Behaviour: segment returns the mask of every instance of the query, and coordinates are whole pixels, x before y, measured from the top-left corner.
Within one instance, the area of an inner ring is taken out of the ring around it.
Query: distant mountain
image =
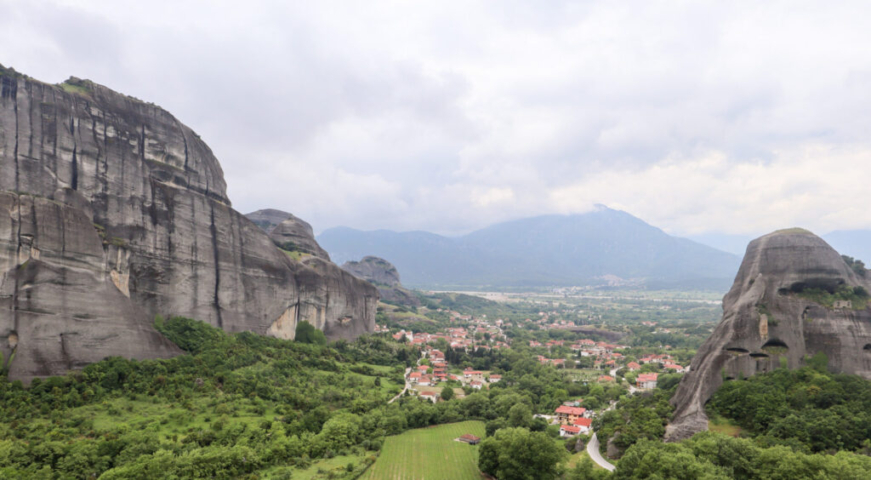
[[[713,233],[707,233],[688,236],[686,238],[710,247],[743,257],[746,251],[748,244],[756,237],[752,235],[714,233]]]
[[[841,254],[851,256],[863,261],[866,265],[871,265],[871,230],[852,230],[846,231],[843,230],[839,231],[834,231],[823,236],[822,238]]]
[[[680,286],[725,289],[731,284],[740,261],[739,257],[686,239],[674,237],[625,212],[600,207],[590,213],[574,215],[548,215],[500,223],[455,239],[425,232],[361,231],[343,227],[326,230],[317,239],[337,263],[373,255],[387,259],[403,272],[404,284],[411,286],[528,286],[602,284],[602,277],[639,281],[650,287]]]

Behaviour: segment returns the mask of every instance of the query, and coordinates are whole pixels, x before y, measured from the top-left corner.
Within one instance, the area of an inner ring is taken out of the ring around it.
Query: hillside
[[[350,339],[373,329],[377,290],[318,257],[297,262],[277,248],[266,232],[232,208],[220,162],[200,136],[162,108],[127,96],[90,81],[72,78],[60,85],[49,85],[0,66],[0,339],[0,350],[11,378],[27,381],[76,369],[111,355],[140,359],[174,356],[181,352],[151,326],[156,314],[192,316],[231,332],[249,331],[292,339],[298,321],[307,320],[332,338]]]
[[[593,212],[575,215],[549,215],[501,223],[455,238],[424,232],[363,231],[346,228],[328,229],[318,237],[318,241],[338,263],[371,255],[385,258],[403,272],[404,282],[410,286],[537,286],[590,284],[603,283],[605,277],[657,287],[690,286],[697,288],[726,288],[738,267],[738,257],[692,241],[671,236],[626,212],[600,207]]]

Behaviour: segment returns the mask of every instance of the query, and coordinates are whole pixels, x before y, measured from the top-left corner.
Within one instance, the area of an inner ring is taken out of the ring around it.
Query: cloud
[[[861,173],[866,170],[871,153],[867,148],[833,148],[820,145],[772,152],[774,157],[767,161],[743,161],[732,159],[722,152],[708,152],[693,158],[667,159],[641,169],[626,169],[603,171],[573,185],[553,190],[551,197],[554,208],[562,212],[572,212],[589,208],[593,203],[603,201],[610,206],[625,210],[658,225],[668,225],[668,230],[683,235],[697,235],[711,230],[731,234],[757,234],[795,226],[810,226],[822,233],[839,228],[865,228],[869,226],[861,199],[867,189],[866,179]],[[623,195],[621,191],[635,192],[631,198]]]
[[[572,2],[564,1],[374,2],[158,1],[123,4],[108,0],[28,1],[0,0],[0,61],[37,78],[54,83],[74,74],[161,105],[202,135],[222,162],[233,202],[241,212],[270,207],[293,211],[321,230],[338,224],[364,228],[424,229],[452,235],[502,220],[545,213],[581,211],[596,202],[623,208],[675,233],[768,231],[789,221],[817,230],[871,227],[871,215],[854,206],[858,179],[870,177],[871,73],[871,33],[866,24],[871,8],[866,2],[803,2],[799,7],[775,2]]]

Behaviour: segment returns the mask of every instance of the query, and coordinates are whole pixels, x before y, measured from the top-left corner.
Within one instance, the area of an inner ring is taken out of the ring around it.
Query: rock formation
[[[318,257],[330,262],[330,256],[317,242],[310,224],[292,214],[272,209],[266,209],[247,214],[246,217],[265,230],[276,245],[283,250],[293,252],[299,252]]]
[[[305,319],[324,331],[329,338],[351,338],[374,328],[377,290],[327,262],[297,262],[279,250],[259,227],[231,208],[219,162],[198,135],[160,107],[128,97],[91,82],[72,78],[61,85],[47,85],[0,66],[0,351],[11,378],[26,380],[61,373],[113,354],[137,359],[173,356],[181,352],[151,327],[155,314],[181,315],[202,320],[231,332],[250,331],[292,339],[297,322]]]
[[[418,297],[401,285],[399,273],[395,266],[386,260],[373,256],[367,256],[358,262],[350,261],[343,264],[341,268],[354,275],[375,285],[378,289],[382,300],[391,303],[410,306],[421,306]]]
[[[819,237],[798,228],[772,233],[755,240],[749,246],[732,288],[724,298],[722,320],[693,359],[690,372],[684,376],[672,401],[676,408],[672,423],[667,428],[666,439],[672,441],[681,440],[708,428],[704,405],[724,381],[778,368],[782,363],[792,369],[799,368],[812,356],[823,352],[827,357],[830,371],[860,375],[871,380],[871,312],[864,301],[869,283],[854,271],[835,250]],[[855,304],[845,298],[851,297],[858,300]]]

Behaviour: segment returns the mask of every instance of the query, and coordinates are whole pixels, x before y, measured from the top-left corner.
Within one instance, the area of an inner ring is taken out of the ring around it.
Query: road
[[[634,394],[637,390],[638,389],[631,384],[630,382],[628,385],[628,389],[630,394]],[[610,376],[616,379],[617,377],[616,373],[618,369],[614,368],[616,369],[611,369],[609,372]]]
[[[587,445],[587,452],[591,459],[597,464],[603,468],[609,471],[614,471],[615,466],[606,461],[600,454],[600,448],[598,439],[596,433],[593,433],[591,438]]]
[[[399,394],[388,401],[387,403],[390,404],[397,400],[405,394],[411,387],[409,380],[409,375],[413,369],[410,367],[405,370],[405,386],[403,390]],[[417,359],[416,365],[419,366],[423,358],[423,352],[421,352],[421,358]]]
[[[405,388],[397,395],[387,402],[389,405],[404,395],[409,388],[411,388],[408,377],[412,369],[410,367],[405,370]]]

